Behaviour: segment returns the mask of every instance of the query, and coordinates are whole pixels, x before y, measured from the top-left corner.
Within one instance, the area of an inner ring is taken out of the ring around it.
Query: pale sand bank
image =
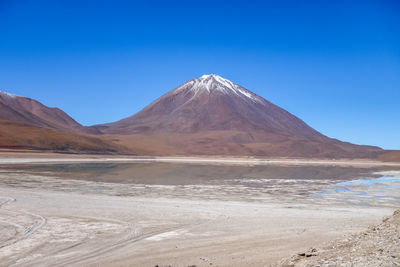
[[[276,204],[270,205],[255,203],[220,201],[196,201],[166,198],[151,199],[136,197],[121,197],[55,192],[40,190],[25,190],[1,188],[0,193],[4,201],[0,211],[2,228],[2,237],[1,244],[9,244],[0,248],[0,260],[4,265],[33,266],[64,266],[68,264],[79,266],[152,266],[158,265],[187,266],[192,265],[203,266],[242,266],[264,266],[311,246],[315,246],[332,239],[365,229],[368,225],[376,223],[385,215],[392,213],[393,209],[296,206],[286,207]],[[17,200],[5,203],[10,198]]]
[[[48,153],[8,153],[2,152],[0,155],[0,164],[53,163],[95,163],[110,162],[121,163],[149,162],[174,163],[216,164],[237,165],[284,165],[301,166],[305,165],[322,166],[344,166],[367,167],[377,167],[381,166],[396,167],[400,167],[400,162],[388,162],[360,159],[333,159],[329,160],[325,159],[305,159],[265,158],[253,158],[249,157],[245,158],[235,157],[214,157],[210,156],[204,157],[149,157],[143,156],[139,157],[127,156],[88,155],[79,155]]]

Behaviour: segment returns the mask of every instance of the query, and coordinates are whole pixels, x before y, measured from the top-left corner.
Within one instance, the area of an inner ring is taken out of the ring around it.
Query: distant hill
[[[0,91],[0,119],[6,120],[14,122],[39,127],[51,129],[60,131],[82,133],[96,134],[100,133],[94,128],[82,126],[67,114],[63,111],[57,108],[50,108],[33,99],[12,94]]]
[[[390,150],[386,151],[381,155],[379,157],[380,160],[390,162],[400,162],[400,151],[398,150]]]
[[[61,132],[53,130],[13,122],[0,119],[0,148],[17,149],[43,150],[59,152],[88,153],[108,154],[111,153],[125,153],[129,151],[122,147],[104,140],[102,140],[95,136],[91,136],[73,133]]]

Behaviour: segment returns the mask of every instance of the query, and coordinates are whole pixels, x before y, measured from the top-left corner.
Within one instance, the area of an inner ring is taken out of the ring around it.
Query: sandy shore
[[[342,159],[338,160],[334,159],[310,159],[268,158],[236,157],[215,157],[211,156],[197,157],[182,157],[142,156],[121,156],[99,155],[90,155],[68,154],[51,153],[13,152],[0,152],[0,164],[15,164],[38,163],[77,163],[114,162],[118,163],[137,162],[154,162],[177,163],[215,164],[238,165],[273,165],[302,166],[306,165],[321,166],[344,166],[367,167],[377,167],[381,166],[394,167],[400,167],[400,162],[387,162],[364,159]]]
[[[316,246],[329,240],[362,230],[371,224],[377,223],[383,216],[392,213],[392,209],[313,207],[269,205],[253,203],[217,201],[197,201],[166,198],[151,199],[135,197],[123,197],[29,190],[0,188],[2,205],[0,210],[2,229],[0,255],[0,260],[4,266],[16,265],[21,266],[64,266],[68,264],[91,266],[153,266],[157,265],[188,266],[210,266],[210,262],[215,266],[264,266],[307,247]]]

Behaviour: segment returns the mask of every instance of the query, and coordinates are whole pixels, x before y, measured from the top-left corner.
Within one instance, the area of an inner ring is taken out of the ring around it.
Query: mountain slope
[[[28,98],[0,91],[0,119],[2,119],[18,123],[39,127],[68,132],[85,133],[98,134],[99,132],[93,128],[83,126],[78,123],[63,111],[57,108],[51,108],[46,106],[35,100]]]
[[[0,148],[13,149],[18,149],[41,150],[60,152],[87,153],[97,153],[101,154],[118,153],[125,153],[129,151],[122,147],[104,140],[99,139],[98,137],[73,133],[60,132],[53,130],[13,122],[0,119]]]
[[[197,79],[192,79],[157,100],[138,113],[130,117],[114,123],[104,125],[102,132],[107,133],[122,133],[126,134],[148,132],[194,133],[202,131],[236,130],[243,131],[261,131],[269,133],[277,133],[290,136],[315,137],[322,135],[291,114],[242,87],[231,82],[217,75],[205,75]]]
[[[99,130],[121,144],[128,146],[132,149],[145,150],[151,147],[151,153],[158,154],[168,154],[174,150],[173,154],[192,155],[234,155],[296,157],[319,157],[330,158],[349,157],[374,158],[381,154],[382,150],[376,147],[354,145],[329,138],[314,130],[301,120],[288,112],[246,89],[232,82],[217,75],[204,75],[197,79],[192,79],[161,97],[133,116],[112,123],[94,126]],[[154,141],[162,146],[154,146]],[[119,138],[114,137],[119,134]]]
[[[127,153],[129,151],[123,147],[106,140],[101,139],[97,136],[91,136],[88,134],[99,134],[100,132],[94,128],[82,126],[60,109],[56,108],[50,108],[35,100],[29,98],[18,96],[0,91],[0,148],[15,149],[45,150],[50,151],[82,153],[100,153],[104,154],[113,153]]]

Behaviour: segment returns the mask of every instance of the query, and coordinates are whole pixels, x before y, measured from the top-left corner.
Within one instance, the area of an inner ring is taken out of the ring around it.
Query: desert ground
[[[169,185],[161,184],[118,183],[73,179],[69,177],[59,177],[54,173],[36,173],[17,168],[23,164],[61,161],[105,161],[110,159],[61,156],[50,157],[46,155],[40,157],[8,154],[0,160],[2,164],[13,168],[0,168],[0,266],[207,266],[269,266],[309,248],[323,246],[333,240],[351,236],[381,221],[383,216],[391,215],[399,204],[397,191],[382,195],[382,188],[365,187],[361,185],[345,184],[345,188],[355,186],[354,192],[364,190],[359,199],[349,198],[345,193],[318,195],[331,183],[307,181],[296,182],[274,181],[273,186],[266,191],[240,184]],[[244,164],[240,159],[226,159],[224,163]],[[378,163],[358,162],[365,169]],[[386,171],[385,175],[400,175],[398,171]],[[398,187],[398,180],[390,181]],[[323,164],[314,161],[309,164]],[[256,162],[246,162],[251,165]]]

